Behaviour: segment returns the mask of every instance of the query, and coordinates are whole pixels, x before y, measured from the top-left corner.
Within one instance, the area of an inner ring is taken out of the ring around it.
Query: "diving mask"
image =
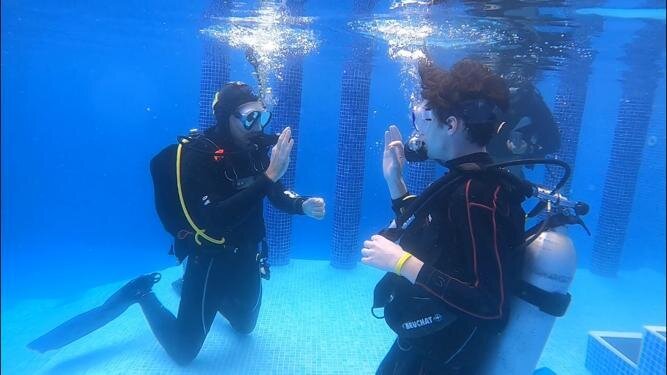
[[[271,109],[272,110],[274,102],[273,96],[271,88],[268,87],[262,91],[261,99],[259,98],[255,101],[241,105],[233,114],[237,119],[239,119],[245,129],[249,130],[257,124],[261,132],[266,126],[270,122],[272,115]]]
[[[427,107],[425,102],[414,107],[412,111],[412,122],[414,130],[404,145],[404,153],[407,161],[412,162],[419,162],[428,160],[427,147],[424,138],[424,133],[428,126],[430,126],[434,123],[435,118],[430,108]]]
[[[272,110],[275,103],[272,92],[271,88],[267,87],[263,92],[259,101],[263,107],[261,111],[254,110],[256,111],[249,112],[245,119],[240,119],[246,129],[250,129],[254,124],[254,122],[258,122],[259,126],[263,130],[272,118]]]
[[[428,107],[426,102],[423,102],[413,107],[412,114],[412,124],[415,131],[422,133],[424,133],[427,127],[431,125],[435,120],[434,115],[430,107]]]
[[[270,111],[264,110],[251,110],[247,112],[243,111],[236,111],[233,115],[238,119],[239,119],[243,126],[246,130],[250,130],[253,126],[258,125],[262,131],[270,121],[272,115]]]

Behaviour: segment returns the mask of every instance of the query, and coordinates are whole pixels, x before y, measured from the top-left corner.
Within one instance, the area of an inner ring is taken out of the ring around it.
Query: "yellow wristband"
[[[405,252],[397,262],[395,266],[395,273],[399,275],[401,274],[401,271],[404,265],[409,258],[412,257],[412,254]]]

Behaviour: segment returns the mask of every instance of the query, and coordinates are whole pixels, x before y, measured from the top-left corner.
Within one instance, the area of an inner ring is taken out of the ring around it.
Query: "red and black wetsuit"
[[[403,288],[413,288],[415,292],[424,293],[449,313],[455,315],[455,321],[440,331],[415,339],[398,338],[378,369],[377,374],[421,374],[472,373],[483,352],[481,345],[489,335],[500,331],[508,320],[510,295],[520,274],[521,255],[517,248],[523,242],[524,228],[524,214],[519,200],[513,198],[504,184],[491,173],[470,173],[459,179],[448,193],[436,198],[418,223],[411,225],[401,239],[400,245],[425,263],[413,285],[402,278]],[[461,169],[467,165],[487,166],[493,163],[488,153],[476,153],[449,161],[446,165],[450,171],[445,179],[462,174]],[[407,195],[393,201],[393,208],[399,216],[414,198]]]

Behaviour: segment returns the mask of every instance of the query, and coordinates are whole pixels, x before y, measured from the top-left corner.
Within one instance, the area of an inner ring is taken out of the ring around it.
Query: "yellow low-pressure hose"
[[[205,234],[205,230],[200,228],[195,224],[188,211],[186,207],[185,201],[183,196],[181,180],[181,166],[182,144],[179,143],[177,150],[176,161],[176,174],[178,193],[180,203],[184,214],[188,222],[192,228],[195,232],[195,242],[201,246],[201,242],[199,237],[203,238],[208,241],[215,244],[221,245],[225,243],[225,238],[217,239],[211,237]]]

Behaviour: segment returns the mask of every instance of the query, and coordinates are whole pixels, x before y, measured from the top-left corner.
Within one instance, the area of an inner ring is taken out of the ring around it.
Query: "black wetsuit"
[[[179,364],[186,364],[196,358],[217,312],[222,314],[236,331],[249,334],[255,327],[261,303],[261,285],[258,258],[265,235],[265,225],[263,217],[263,198],[268,197],[274,206],[290,214],[303,214],[302,205],[304,198],[288,194],[281,183],[272,181],[263,173],[269,165],[268,148],[263,146],[253,152],[243,151],[215,137],[215,133],[209,132],[206,138],[195,139],[183,148],[181,163],[183,193],[188,211],[197,225],[206,230],[206,234],[214,238],[225,237],[225,245],[217,245],[200,238],[201,246],[195,243],[192,229],[186,221],[179,203],[175,182],[175,147],[168,147],[151,162],[151,169],[155,190],[156,207],[166,229],[175,236],[174,253],[181,260],[188,256],[184,277],[178,314],[176,317],[159,303],[154,294],[148,294],[139,302],[155,335],[170,356]],[[224,149],[223,158],[217,162],[212,155],[219,147]]]
[[[216,314],[220,312],[238,333],[250,333],[255,327],[261,303],[261,287],[260,264],[265,254],[263,243],[265,232],[263,217],[263,198],[267,196],[275,206],[289,213],[302,214],[302,204],[305,198],[286,192],[282,184],[273,182],[263,173],[269,164],[267,153],[270,144],[265,136],[257,139],[260,146],[249,152],[227,145],[212,130],[203,137],[193,138],[183,146],[181,160],[182,191],[188,212],[197,226],[214,239],[226,238],[224,244],[214,244],[201,237],[199,245],[195,240],[194,231],[187,221],[180,203],[176,182],[176,145],[168,146],[151,161],[151,173],[153,178],[157,211],[164,226],[175,238],[174,253],[181,261],[188,257],[182,288],[178,316],[174,315],[161,304],[150,289],[161,277],[157,273],[141,276],[128,283],[106,300],[104,304],[74,317],[29,343],[27,347],[42,352],[57,349],[83,337],[114,320],[135,303],[140,304],[154,334],[170,356],[181,365],[189,364],[199,353]],[[214,157],[219,144],[225,153],[217,162]]]
[[[462,174],[458,169],[470,163],[483,166],[493,163],[488,153],[475,153],[446,163],[450,171],[446,177],[454,181],[454,176],[464,176],[456,180],[449,191],[435,198],[431,206],[409,226],[399,244],[425,263],[413,285],[404,278],[396,277],[397,289],[428,296],[435,304],[454,317],[452,323],[437,331],[415,338],[398,337],[377,370],[377,374],[472,374],[485,351],[483,345],[490,335],[500,332],[507,322],[510,296],[519,276],[522,256],[517,246],[523,242],[524,226],[524,214],[519,199],[515,199],[498,179],[486,174]],[[398,216],[413,200],[407,195],[393,201],[393,207]],[[396,296],[394,303],[406,300]],[[401,306],[398,308],[410,310],[412,306]],[[385,307],[385,319],[388,311]]]

